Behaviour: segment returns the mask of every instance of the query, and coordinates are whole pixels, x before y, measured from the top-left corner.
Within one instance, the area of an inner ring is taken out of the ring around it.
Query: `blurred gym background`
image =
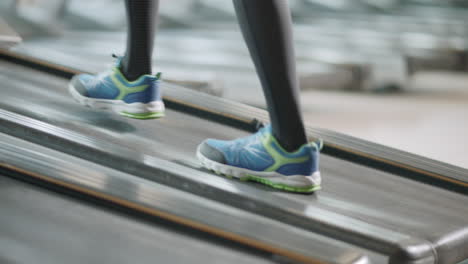
[[[310,125],[333,130],[463,167],[468,167],[468,126],[465,121],[468,111],[468,0],[289,0],[295,26],[295,41],[298,71],[301,85],[302,103],[305,120]],[[154,56],[155,71],[162,71],[165,79],[208,93],[260,107],[265,107],[263,95],[247,50],[238,28],[231,0],[161,0],[159,25]],[[124,53],[126,20],[123,0],[1,0],[0,14],[26,41],[13,48],[38,53],[43,50],[66,54],[75,65],[86,65],[90,71],[102,70],[112,63],[111,53]],[[90,57],[97,58],[102,62],[96,65],[85,59]]]

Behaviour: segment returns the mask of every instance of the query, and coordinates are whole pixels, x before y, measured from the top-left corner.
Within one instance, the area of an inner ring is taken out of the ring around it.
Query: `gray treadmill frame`
[[[324,212],[326,217],[318,217],[314,223],[308,223],[309,219],[305,219],[298,214],[288,216],[288,222],[309,230],[318,231],[323,234],[331,234],[345,241],[360,245],[393,256],[393,263],[411,263],[415,262],[422,263],[432,263],[438,261],[436,252],[428,241],[418,239],[414,240],[404,234],[387,230],[365,230],[366,223],[345,217],[340,217],[336,219],[337,215],[330,212]],[[60,149],[62,144],[73,145],[75,150],[63,150],[67,151],[77,151],[73,155],[85,157],[97,150],[101,156],[103,152],[85,144],[81,141],[75,141],[71,138],[56,135],[52,136],[47,134],[48,129],[44,130],[34,126],[34,131],[26,131],[22,125],[14,122],[17,117],[8,119],[9,124],[1,128],[8,131],[16,136],[23,137],[29,140],[44,144]],[[166,178],[159,178],[158,181],[171,186],[181,185],[180,179],[184,179],[184,188],[200,195],[214,199],[223,198],[225,202],[240,208],[250,205],[237,201],[239,194],[228,192],[219,186],[204,182],[200,186],[200,182],[189,179],[183,175],[171,174],[171,179],[177,179],[176,183]],[[165,168],[156,169],[134,160],[130,161],[121,156],[108,152],[105,157],[100,160],[103,164],[124,170],[128,170],[137,174],[140,172],[139,176],[152,178],[151,174],[161,170],[165,171]],[[256,213],[265,214],[275,219],[283,219],[282,213],[275,213],[276,209],[284,212],[284,208],[273,208],[269,202],[253,196],[249,197],[262,211],[255,211]],[[356,230],[344,235],[337,219],[343,222],[348,222],[362,227]],[[210,104],[215,108],[221,103],[218,98],[212,98],[205,96],[201,96],[203,100],[216,100]],[[204,114],[212,110],[201,107],[194,106],[195,111],[200,111]],[[251,127],[258,123],[258,118],[248,124],[244,123],[245,127]],[[20,135],[16,132],[21,126],[26,134]],[[177,93],[184,94],[184,88],[174,89]],[[230,118],[224,112],[216,117]],[[240,121],[234,118],[226,123]],[[114,148],[111,152],[123,154]],[[179,99],[178,104],[184,105],[184,101]],[[126,152],[125,156],[132,156],[131,152]],[[84,141],[96,143],[92,138],[91,141]],[[190,91],[184,96],[190,95]],[[458,257],[463,258],[464,254]]]
[[[11,47],[21,42],[23,40],[22,39],[0,16],[0,49],[6,49]]]
[[[324,140],[323,153],[356,163],[367,166],[446,189],[468,195],[468,169],[462,168],[371,142],[346,135],[338,132],[313,127],[306,125],[308,136],[314,139],[320,138]],[[255,131],[260,124],[268,122],[268,114],[265,110],[205,94],[200,93],[172,84],[164,84],[165,92],[163,98],[167,107],[176,110],[251,132]],[[73,68],[48,61],[44,54],[38,54],[33,51],[29,55],[28,50],[21,49],[16,51],[0,50],[0,58],[67,78],[71,78],[74,74],[86,73],[85,70]]]
[[[303,263],[358,264],[370,263],[368,257],[357,247],[327,237],[302,230],[298,228],[255,214],[214,201],[109,168],[28,142],[5,134],[0,134],[0,167],[26,175],[36,180],[66,189],[72,190],[84,195],[101,199],[137,212],[164,219],[264,251]],[[152,161],[170,167],[176,170],[184,170],[183,166],[177,166],[161,160]]]

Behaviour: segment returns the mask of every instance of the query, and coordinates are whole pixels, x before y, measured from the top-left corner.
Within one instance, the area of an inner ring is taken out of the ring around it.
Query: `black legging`
[[[126,78],[132,81],[145,74],[149,74],[152,72],[151,63],[156,23],[159,5],[159,0],[125,0],[128,24],[127,35],[127,41],[126,52],[122,62],[122,71]]]
[[[286,0],[233,0],[239,23],[261,82],[267,103],[274,135],[282,146],[289,151],[295,150],[307,141],[300,111],[298,82],[295,67],[295,59],[292,35],[292,25],[290,12]],[[127,48],[122,65],[122,71],[128,79],[133,80],[144,74],[151,73],[151,58],[155,28],[155,22],[159,0],[126,0],[127,14],[129,23],[128,32]]]

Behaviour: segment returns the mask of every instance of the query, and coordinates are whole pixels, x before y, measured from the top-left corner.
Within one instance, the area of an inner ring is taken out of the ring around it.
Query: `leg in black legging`
[[[156,23],[157,15],[159,4],[159,0],[125,0],[127,15],[128,26],[127,35],[127,43],[126,52],[122,62],[121,70],[126,78],[131,81],[136,79],[142,75],[151,73],[151,61]]]
[[[286,0],[233,0],[240,26],[258,73],[266,99],[272,126],[273,134],[284,148],[289,151],[296,150],[307,141],[300,111],[298,82],[295,67],[295,59],[292,35],[292,22],[289,8]]]

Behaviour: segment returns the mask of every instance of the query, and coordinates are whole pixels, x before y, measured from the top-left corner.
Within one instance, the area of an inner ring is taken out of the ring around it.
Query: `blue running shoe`
[[[123,116],[139,119],[150,119],[163,117],[165,109],[164,104],[161,98],[159,86],[160,82],[160,74],[154,75],[143,75],[134,81],[128,81],[120,70],[121,58],[118,58],[115,66],[109,71],[97,75],[81,74],[74,76],[69,84],[69,90],[74,99],[83,105],[98,109],[107,109],[112,110]]]
[[[226,141],[211,139],[207,139],[198,146],[197,152],[197,156],[204,167],[213,171],[218,174],[224,175],[230,178],[234,177],[244,181],[255,181],[275,188],[293,192],[309,193],[320,189],[321,179],[320,173],[318,169],[319,156],[319,152],[322,147],[321,141],[307,143],[302,146],[295,152],[287,152],[282,148],[272,134],[270,124],[252,135],[234,140],[230,141]]]

